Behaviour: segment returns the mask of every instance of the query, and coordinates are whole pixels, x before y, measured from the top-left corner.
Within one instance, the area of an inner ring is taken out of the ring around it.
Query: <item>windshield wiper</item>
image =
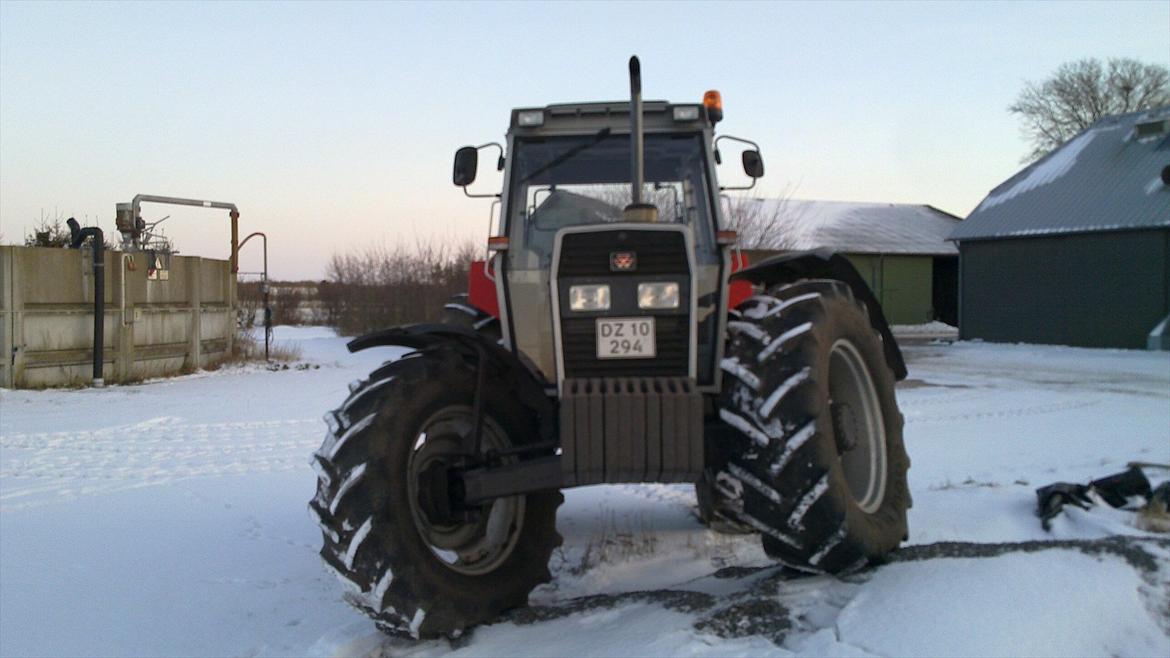
[[[607,127],[597,132],[590,141],[579,145],[570,149],[522,179],[519,183],[524,183],[565,162],[602,141],[610,135],[611,129]]]

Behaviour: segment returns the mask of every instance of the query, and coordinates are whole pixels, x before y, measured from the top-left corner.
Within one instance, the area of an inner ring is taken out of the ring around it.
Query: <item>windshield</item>
[[[604,131],[595,135],[516,140],[513,148],[508,217],[512,266],[519,269],[546,269],[550,267],[554,236],[559,229],[572,226],[622,222],[624,207],[631,201],[630,140],[628,135],[612,135]],[[689,224],[692,228],[700,263],[714,258],[707,178],[701,134],[645,135],[645,151],[643,200],[659,207],[659,223]]]

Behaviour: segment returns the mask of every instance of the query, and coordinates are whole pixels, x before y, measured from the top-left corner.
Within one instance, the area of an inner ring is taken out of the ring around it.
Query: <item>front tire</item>
[[[848,572],[895,549],[907,534],[906,514],[910,501],[906,477],[909,462],[902,440],[903,419],[896,404],[893,375],[884,359],[881,340],[870,323],[864,306],[854,299],[848,286],[836,280],[806,280],[776,286],[744,303],[728,326],[731,339],[722,365],[725,375],[720,416],[734,431],[725,451],[726,464],[717,477],[738,482],[739,500],[725,501],[724,508],[741,509],[737,519],[761,532],[765,552],[788,567],[811,572]]]
[[[347,401],[326,417],[331,429],[313,460],[318,472],[317,496],[308,504],[324,535],[321,557],[347,588],[345,599],[373,619],[382,631],[418,638],[455,635],[473,625],[488,621],[510,608],[526,604],[530,590],[551,579],[547,561],[561,539],[555,528],[556,510],[563,498],[557,490],[499,499],[461,515],[444,514],[426,500],[432,476],[464,456],[462,437],[472,429],[475,368],[452,350],[412,354],[383,366],[364,381],[353,384]],[[531,415],[506,394],[506,388],[488,381],[483,449],[499,449],[534,441],[537,434]]]

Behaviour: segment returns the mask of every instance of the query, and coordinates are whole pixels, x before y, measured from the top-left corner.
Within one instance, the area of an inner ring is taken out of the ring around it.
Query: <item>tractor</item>
[[[694,483],[700,518],[716,531],[759,533],[765,552],[786,568],[813,573],[848,573],[890,552],[907,538],[908,466],[894,386],[907,373],[903,358],[874,295],[847,259],[828,251],[795,252],[747,264],[721,201],[723,190],[716,176],[721,144],[738,143],[744,173],[753,183],[765,173],[758,145],[714,131],[724,112],[719,92],[707,91],[701,104],[642,101],[640,64],[635,56],[629,62],[631,100],[513,109],[505,143],[463,147],[456,152],[452,181],[468,195],[494,198],[500,213],[488,240],[488,258],[471,264],[468,292],[446,303],[441,322],[389,328],[351,340],[349,351],[396,345],[402,355],[350,385],[348,398],[325,416],[328,434],[311,460],[319,480],[309,507],[323,534],[322,558],[347,589],[343,597],[389,634],[450,638],[526,603],[531,590],[550,579],[549,558],[562,541],[555,523],[564,488],[611,483]],[[484,149],[504,178],[500,194],[469,193]]]

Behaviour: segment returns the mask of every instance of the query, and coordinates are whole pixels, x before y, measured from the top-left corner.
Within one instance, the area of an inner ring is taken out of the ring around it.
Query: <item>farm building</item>
[[[796,250],[827,248],[840,252],[850,260],[873,290],[890,324],[917,324],[938,320],[954,326],[957,322],[957,288],[958,250],[947,239],[960,222],[959,218],[928,205],[798,200],[746,200],[741,203],[750,205],[733,207],[732,212],[753,227],[747,229],[752,241],[767,248],[747,250],[750,262],[757,262],[771,255]],[[753,229],[763,234],[750,235]]]
[[[1102,347],[1170,349],[1170,209],[1170,107],[1159,110],[1106,117],[994,189],[953,233],[961,254],[960,295],[960,334],[963,339]]]

